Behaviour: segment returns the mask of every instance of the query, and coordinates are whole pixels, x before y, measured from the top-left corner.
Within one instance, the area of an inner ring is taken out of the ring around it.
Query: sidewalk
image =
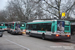
[[[71,42],[75,43],[75,35],[72,35],[70,41]]]

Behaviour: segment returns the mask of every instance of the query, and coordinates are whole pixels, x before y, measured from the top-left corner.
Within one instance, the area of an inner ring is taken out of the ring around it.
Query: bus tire
[[[29,35],[31,38],[31,33],[29,31]]]
[[[3,35],[3,33],[1,33],[0,37],[4,36]]]
[[[13,32],[10,33],[13,35],[15,35],[15,33]]]
[[[42,37],[42,39],[45,40],[45,34],[43,32]]]
[[[8,33],[10,33],[9,31]]]
[[[6,31],[9,33],[10,33],[10,31]]]

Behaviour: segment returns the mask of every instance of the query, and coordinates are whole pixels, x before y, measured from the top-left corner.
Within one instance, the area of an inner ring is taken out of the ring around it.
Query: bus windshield
[[[20,24],[18,23],[17,22],[15,26],[18,28],[20,28]]]
[[[14,29],[14,23],[11,23],[11,29]]]

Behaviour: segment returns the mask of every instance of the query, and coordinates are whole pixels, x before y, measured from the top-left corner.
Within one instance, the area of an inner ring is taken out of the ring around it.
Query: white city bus
[[[71,31],[71,29],[70,22],[66,20],[34,20],[36,21],[28,22],[26,25],[26,33],[30,35],[31,36],[35,36],[42,37],[42,39],[48,38],[53,39],[70,39]]]

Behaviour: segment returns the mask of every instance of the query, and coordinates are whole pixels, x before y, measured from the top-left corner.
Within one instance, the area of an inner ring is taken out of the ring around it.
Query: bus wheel
[[[11,33],[9,31],[6,32]]]
[[[10,33],[13,35],[15,35],[15,33],[13,32]]]
[[[31,33],[29,31],[29,35],[31,38]]]
[[[3,33],[1,33],[0,37],[4,36],[3,35]]]
[[[45,40],[45,34],[42,34],[42,39]]]

